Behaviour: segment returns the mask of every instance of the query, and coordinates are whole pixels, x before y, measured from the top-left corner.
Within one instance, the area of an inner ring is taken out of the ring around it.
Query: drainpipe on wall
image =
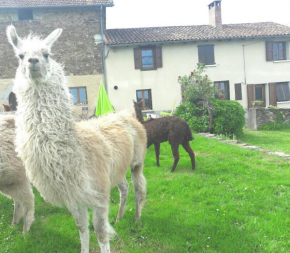
[[[104,83],[105,89],[107,92],[108,94],[107,83],[107,72],[106,68],[105,53],[104,37],[103,20],[103,6],[99,7],[101,8],[101,23],[100,21],[101,27],[101,37],[102,53],[102,66],[104,79]]]
[[[246,73],[246,69],[245,54],[245,46],[247,45],[243,45],[243,56],[244,70],[244,83],[247,84]]]

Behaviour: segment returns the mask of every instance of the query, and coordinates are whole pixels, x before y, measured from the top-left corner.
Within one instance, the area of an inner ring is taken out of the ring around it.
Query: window
[[[248,104],[248,108],[252,108],[253,106],[253,101],[263,101],[262,106],[265,107],[265,84],[259,84],[257,85],[247,85]]]
[[[141,102],[142,100],[142,110],[152,110],[152,101],[151,90],[149,89],[147,90],[137,90],[136,93],[137,98],[137,102]]]
[[[152,47],[143,47],[135,48],[134,51],[134,57],[135,69],[146,70],[155,70],[162,67],[162,49],[160,46]]]
[[[145,49],[141,50],[142,64],[142,68],[155,68],[154,55],[154,50],[149,48],[150,49]]]
[[[286,60],[286,42],[268,42],[270,41],[266,42],[266,60],[269,61]]]
[[[72,88],[68,88],[70,89],[70,93],[72,94],[74,104],[77,105],[82,105],[87,104],[87,96],[86,87],[74,87]]]
[[[33,19],[33,13],[32,9],[19,9],[18,12],[18,19],[21,20],[29,20]]]
[[[215,92],[215,98],[222,100],[228,100],[230,99],[229,86],[229,82],[227,81],[223,81],[219,82],[214,82]]]
[[[242,94],[241,83],[236,83],[235,86],[235,100],[242,100]]]
[[[255,88],[255,101],[263,101],[263,87],[257,86]]]
[[[285,101],[290,101],[290,91],[288,82],[284,82],[286,83],[277,83],[276,86],[276,94],[277,100],[278,102]]]
[[[215,64],[214,51],[214,45],[199,45],[198,47],[198,51],[199,63],[204,63],[206,65],[213,65]]]

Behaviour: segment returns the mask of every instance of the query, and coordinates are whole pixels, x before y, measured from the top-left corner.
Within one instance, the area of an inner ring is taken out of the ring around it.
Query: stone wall
[[[280,114],[285,122],[286,122],[290,123],[290,108],[284,108],[286,109],[278,108],[280,109],[270,108],[252,108],[248,110],[248,112],[247,125],[248,129],[254,130],[258,130],[258,129],[260,125],[269,123],[273,122],[277,122],[277,115]]]
[[[14,54],[12,47],[8,42],[6,36],[6,29],[8,25],[12,24],[16,27],[18,35],[21,37],[27,36],[30,30],[34,33],[45,37],[51,33],[55,28],[63,28],[63,33],[55,44],[52,49],[53,54],[52,58],[58,62],[63,64],[69,87],[85,86],[87,90],[88,105],[82,105],[89,107],[89,115],[93,114],[95,108],[99,83],[102,78],[102,57],[101,44],[95,45],[94,36],[101,33],[100,26],[100,21],[101,13],[99,7],[83,7],[69,8],[37,8],[33,9],[33,20],[18,21],[18,13],[16,9],[12,9],[0,10],[0,47],[0,102],[8,105],[8,98],[13,86],[13,80],[18,65],[18,61]],[[81,113],[81,106],[74,106],[76,120]],[[0,105],[0,111],[2,110]]]
[[[100,9],[96,7],[84,8],[51,8],[33,9],[34,20],[30,20],[18,21],[17,9],[0,10],[0,42],[0,79],[4,79],[13,78],[18,64],[11,46],[7,41],[5,31],[7,26],[11,24],[15,26],[20,37],[26,36],[30,30],[37,34],[46,36],[56,28],[62,28],[63,32],[61,36],[54,46],[52,50],[54,54],[53,59],[64,64],[66,75],[94,75],[102,73],[101,44],[95,46],[94,35],[100,34]]]

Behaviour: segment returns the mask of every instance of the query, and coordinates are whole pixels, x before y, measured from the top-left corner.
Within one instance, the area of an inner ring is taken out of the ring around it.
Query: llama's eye
[[[49,55],[50,54],[43,54],[44,58],[47,59],[48,59]]]
[[[22,61],[24,58],[24,54],[20,54],[19,57]]]

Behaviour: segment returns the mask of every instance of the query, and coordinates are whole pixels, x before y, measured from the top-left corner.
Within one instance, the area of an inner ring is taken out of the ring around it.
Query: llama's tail
[[[194,138],[192,134],[191,130],[188,124],[187,123],[186,132],[186,139],[187,141],[191,141],[195,139]]]

